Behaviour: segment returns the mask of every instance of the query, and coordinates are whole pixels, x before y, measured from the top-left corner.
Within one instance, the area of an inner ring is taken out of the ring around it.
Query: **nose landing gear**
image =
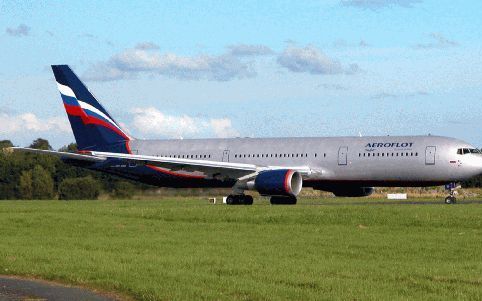
[[[462,187],[459,185],[458,187],[456,183],[445,184],[445,189],[449,191],[450,195],[445,198],[445,204],[455,204],[456,202],[456,195],[458,194],[456,190]]]

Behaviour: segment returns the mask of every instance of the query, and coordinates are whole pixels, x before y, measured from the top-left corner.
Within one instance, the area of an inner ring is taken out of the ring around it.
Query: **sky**
[[[9,139],[16,145],[25,146],[38,137],[47,138],[55,149],[74,141],[50,67],[54,64],[69,64],[118,123],[136,138],[280,137],[297,136],[440,135],[459,138],[477,146],[482,146],[482,133],[479,129],[482,118],[482,1],[371,0],[274,1],[21,1],[1,0],[0,8],[0,140]]]

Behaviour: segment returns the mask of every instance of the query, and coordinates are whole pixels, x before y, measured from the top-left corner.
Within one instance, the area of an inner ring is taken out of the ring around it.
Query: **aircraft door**
[[[425,161],[426,165],[435,165],[435,161],[436,147],[434,146],[427,146],[426,148],[426,152]]]
[[[344,146],[339,148],[338,157],[338,165],[347,165],[347,157],[348,147]]]
[[[223,153],[222,162],[229,162],[229,152],[231,151],[227,150],[224,150]]]

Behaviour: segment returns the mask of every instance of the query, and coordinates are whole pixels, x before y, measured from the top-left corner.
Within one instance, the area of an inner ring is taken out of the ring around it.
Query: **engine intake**
[[[254,183],[254,187],[261,195],[272,196],[297,196],[300,192],[302,188],[302,178],[299,172],[293,170],[287,169],[281,169],[279,170],[272,170],[260,172],[255,179]]]

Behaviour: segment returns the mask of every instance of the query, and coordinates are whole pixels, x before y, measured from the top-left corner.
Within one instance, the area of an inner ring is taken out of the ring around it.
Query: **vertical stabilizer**
[[[68,65],[53,65],[52,69],[75,137],[77,144],[79,150],[91,150],[117,152],[129,152],[128,143],[131,139],[121,128],[87,88],[73,72]]]

